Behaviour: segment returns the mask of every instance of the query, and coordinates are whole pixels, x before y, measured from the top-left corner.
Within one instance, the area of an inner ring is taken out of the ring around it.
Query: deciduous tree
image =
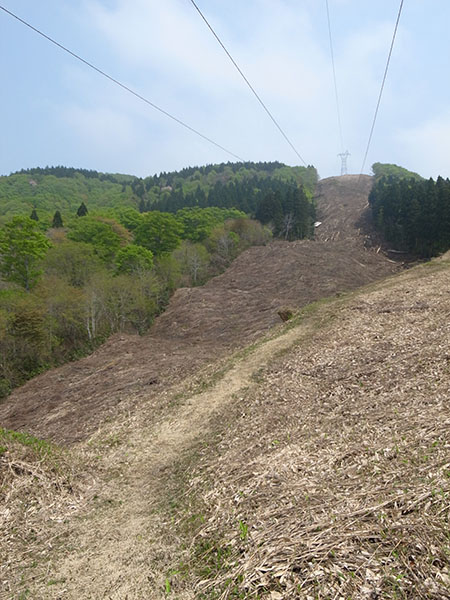
[[[38,229],[36,222],[27,217],[17,216],[4,226],[0,233],[0,272],[5,280],[18,284],[28,291],[35,285],[42,273],[41,264],[50,245],[49,241]]]
[[[90,244],[68,240],[55,244],[48,252],[44,262],[44,266],[45,272],[49,275],[58,277],[73,287],[83,287],[91,280],[93,276],[104,268],[104,266],[100,259],[95,253],[94,247]]]
[[[115,258],[116,274],[127,274],[138,273],[142,271],[151,270],[153,266],[153,255],[151,251],[141,246],[130,244],[129,245],[119,250]]]
[[[67,235],[68,238],[74,241],[88,243],[93,246],[97,255],[107,263],[112,261],[119,249],[129,241],[130,235],[125,228],[113,220],[99,217],[85,217],[74,222]]]
[[[166,253],[169,253],[179,245],[183,231],[183,225],[176,219],[174,215],[157,211],[152,211],[143,215],[141,224],[135,229],[135,243],[144,247],[151,251],[156,257]]]

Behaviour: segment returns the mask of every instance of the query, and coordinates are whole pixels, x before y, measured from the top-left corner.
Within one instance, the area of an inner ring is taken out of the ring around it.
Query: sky
[[[322,178],[340,174],[340,151],[349,150],[348,173],[360,173],[400,3],[396,0],[329,0],[338,91],[343,133],[343,147],[340,141],[332,71],[325,0],[195,0],[214,29],[306,163],[314,165]],[[240,157],[252,161],[278,161],[291,165],[303,164],[254,97],[189,0],[0,0],[0,4],[154,103]],[[189,167],[237,160],[229,154],[197,136],[85,66],[0,10],[0,175],[35,166],[60,165],[145,176]],[[396,163],[427,177],[450,176],[450,79],[448,75],[450,52],[450,2],[446,0],[405,0],[385,89],[364,172],[370,173],[373,162]]]

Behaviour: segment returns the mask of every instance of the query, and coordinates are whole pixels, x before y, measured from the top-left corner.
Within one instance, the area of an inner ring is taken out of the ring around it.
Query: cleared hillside
[[[281,326],[277,335],[221,362],[218,369],[203,372],[203,385],[198,388],[198,377],[159,391],[159,402],[165,409],[155,417],[152,400],[143,400],[135,410],[103,426],[89,442],[74,447],[63,472],[41,460],[34,464],[7,451],[0,459],[8,494],[3,505],[1,579],[7,600],[19,597],[78,600],[163,598],[194,599],[260,598],[269,600],[323,598],[441,600],[449,597],[449,454],[450,261],[427,264],[352,293],[305,309],[294,322]]]
[[[317,229],[317,241],[277,242],[265,247],[255,247],[243,253],[224,274],[211,280],[204,287],[179,289],[174,295],[166,312],[158,319],[147,336],[115,336],[89,357],[46,373],[34,379],[15,392],[0,408],[0,423],[9,428],[28,431],[39,436],[70,444],[93,433],[100,423],[121,411],[133,410],[144,398],[154,403],[155,416],[165,408],[160,399],[160,391],[205,364],[255,340],[279,322],[278,309],[288,306],[298,309],[314,301],[353,289],[397,272],[402,266],[389,260],[373,246],[368,218],[367,199],[371,183],[371,177],[347,176],[322,180],[317,187],[317,217],[322,223]]]
[[[281,599],[288,598],[408,598],[450,599],[449,543],[450,491],[449,479],[450,437],[450,268],[449,261],[444,270],[425,266],[342,301],[324,306],[298,326],[295,345],[280,357],[269,359],[214,422],[212,448],[201,451],[187,475],[188,499],[177,513],[181,532],[190,515],[202,515],[190,529],[192,545],[179,562],[188,561],[189,597],[222,598],[236,597]],[[174,591],[186,587],[181,575],[172,577]]]

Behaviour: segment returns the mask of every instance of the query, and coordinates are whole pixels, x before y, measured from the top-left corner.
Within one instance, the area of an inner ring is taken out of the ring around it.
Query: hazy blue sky
[[[168,111],[245,159],[255,161],[279,160],[292,166],[300,161],[265,114],[188,0],[0,0],[3,5]],[[0,175],[28,167],[60,164],[142,176],[189,166],[234,160],[226,154],[187,131],[73,59],[0,10],[0,106],[1,112]],[[215,29],[307,163],[315,165],[322,177],[340,173],[339,142],[328,39],[325,0],[196,0]],[[391,66],[366,169],[375,161],[396,163],[429,176],[450,176],[450,35],[450,0],[406,0]],[[349,172],[360,171],[399,4],[396,0],[329,0],[332,21],[345,146],[350,151]]]

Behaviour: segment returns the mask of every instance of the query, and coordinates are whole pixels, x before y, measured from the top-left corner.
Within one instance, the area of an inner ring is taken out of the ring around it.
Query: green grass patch
[[[52,454],[57,447],[46,441],[27,433],[19,432],[12,430],[8,430],[0,427],[0,443],[2,443],[0,450],[0,454],[6,451],[11,443],[16,443],[20,445],[28,447],[36,453],[42,456]],[[6,446],[2,445],[6,444]]]

